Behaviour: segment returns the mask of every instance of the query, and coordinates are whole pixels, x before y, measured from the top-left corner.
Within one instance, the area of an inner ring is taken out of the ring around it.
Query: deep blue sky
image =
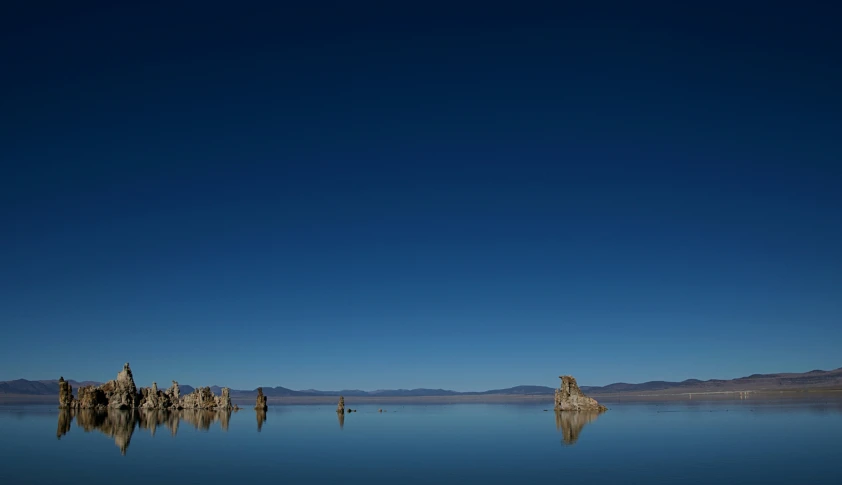
[[[333,389],[439,387],[474,391],[523,384],[556,385],[559,373],[572,373],[585,385],[665,379],[736,377],[756,373],[842,367],[842,48],[836,7],[800,2],[784,9],[768,2],[700,3],[696,10],[668,3],[584,10],[580,7],[425,2],[417,7],[320,4],[321,8],[202,3],[70,6],[65,2],[49,8],[29,6],[0,15],[2,122],[0,133],[0,378],[110,379],[129,360],[141,385],[157,382]]]

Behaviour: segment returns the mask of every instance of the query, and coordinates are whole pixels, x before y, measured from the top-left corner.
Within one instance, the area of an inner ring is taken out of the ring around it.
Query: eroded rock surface
[[[74,407],[74,398],[72,392],[72,387],[69,383],[64,380],[62,375],[59,380],[59,409],[68,409]]]
[[[216,404],[216,408],[222,410],[232,410],[234,407],[231,401],[230,394],[230,389],[226,387],[221,389],[221,396],[215,397]]]
[[[141,396],[139,394],[133,378],[129,363],[125,363],[122,371],[119,372],[116,379],[109,382],[100,387],[105,391],[108,403],[108,407],[119,409],[132,409],[137,408],[140,403]]]
[[[574,377],[570,376],[560,376],[561,382],[561,387],[555,391],[555,411],[577,411],[590,410],[602,412],[608,409],[605,406],[601,405],[595,400],[586,396],[579,388]]]
[[[108,405],[108,400],[105,392],[99,387],[90,385],[81,387],[77,391],[77,398],[74,404],[74,408],[81,409],[105,409]]]
[[[268,409],[267,400],[263,393],[262,386],[257,389],[258,394],[256,400],[255,410],[260,410],[265,411]]]
[[[128,363],[126,363],[117,378],[99,386],[84,386],[79,388],[74,401],[71,386],[62,377],[59,382],[60,389],[59,407],[65,409],[133,409],[138,408],[147,410],[188,409],[214,409],[227,410],[238,409],[231,401],[229,388],[222,388],[222,396],[215,396],[209,387],[196,388],[193,393],[182,396],[177,382],[172,380],[172,386],[165,391],[159,390],[155,382],[151,387],[138,390]]]

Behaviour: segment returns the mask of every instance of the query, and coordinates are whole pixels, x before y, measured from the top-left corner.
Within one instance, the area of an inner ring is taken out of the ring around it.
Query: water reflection
[[[555,411],[556,428],[562,432],[563,440],[563,445],[572,445],[576,443],[584,426],[596,420],[601,412],[595,411]]]
[[[344,413],[337,413],[340,429],[343,429],[344,427],[345,415]]]
[[[267,419],[266,410],[260,409],[256,410],[257,428],[258,433],[262,430],[262,426],[263,424],[266,420]]]
[[[97,431],[114,439],[116,445],[120,448],[121,454],[125,455],[136,427],[147,430],[154,436],[158,428],[162,426],[169,430],[171,436],[176,436],[180,421],[183,420],[191,424],[198,430],[209,430],[213,423],[219,422],[222,429],[227,432],[231,411],[189,410],[174,411],[162,410],[125,410],[111,409],[102,411],[86,409],[80,410],[64,409],[59,412],[56,437],[60,439],[70,431],[74,418],[77,426],[87,432]]]

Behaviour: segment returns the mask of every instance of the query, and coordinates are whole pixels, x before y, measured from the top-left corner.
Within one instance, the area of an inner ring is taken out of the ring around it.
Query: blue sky
[[[842,367],[842,138],[840,44],[832,5],[788,10],[767,4],[695,11],[679,6],[593,11],[556,6],[430,5],[427,9],[379,8],[238,7],[204,2],[200,5],[138,7],[102,5],[14,11],[1,32],[0,52],[10,68],[1,81],[4,97],[0,189],[0,379],[31,378],[110,379],[129,360],[140,385],[153,382],[327,389],[431,387],[473,391],[522,384],[556,385],[558,374],[574,374],[582,384],[736,377],[756,373]]]

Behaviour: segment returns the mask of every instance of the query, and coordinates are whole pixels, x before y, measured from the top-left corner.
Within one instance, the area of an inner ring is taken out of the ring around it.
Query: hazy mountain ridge
[[[651,381],[638,384],[616,383],[603,386],[581,386],[583,392],[596,395],[607,394],[652,392],[672,393],[691,392],[718,392],[746,390],[756,391],[765,390],[806,389],[815,388],[842,388],[842,367],[831,371],[817,370],[801,373],[754,374],[748,376],[728,380],[716,379],[705,380],[689,379],[679,382],[663,381]]]
[[[713,379],[708,380],[688,379],[680,382],[662,381],[651,381],[637,384],[615,383],[604,386],[581,386],[583,392],[596,395],[653,392],[668,393],[734,391],[739,390],[764,390],[814,388],[842,388],[842,368],[829,371],[817,370],[801,373],[755,374],[748,376],[729,380]],[[366,397],[410,397],[443,396],[516,395],[552,395],[556,389],[551,387],[532,385],[521,385],[516,387],[483,391],[463,392],[441,389],[385,389],[370,391],[357,390],[323,391],[311,389],[297,391],[280,386],[263,388],[264,395],[271,397],[310,397],[329,396]],[[0,381],[0,394],[29,395],[58,395],[58,380],[31,381],[23,379],[9,381]],[[231,398],[251,398],[256,394],[256,390],[237,390],[231,389]],[[74,390],[83,385],[98,385],[101,383],[90,381],[77,381],[69,380]],[[181,395],[193,392],[194,387],[187,384],[180,384]],[[211,391],[218,396],[221,392],[221,386],[211,386]]]

